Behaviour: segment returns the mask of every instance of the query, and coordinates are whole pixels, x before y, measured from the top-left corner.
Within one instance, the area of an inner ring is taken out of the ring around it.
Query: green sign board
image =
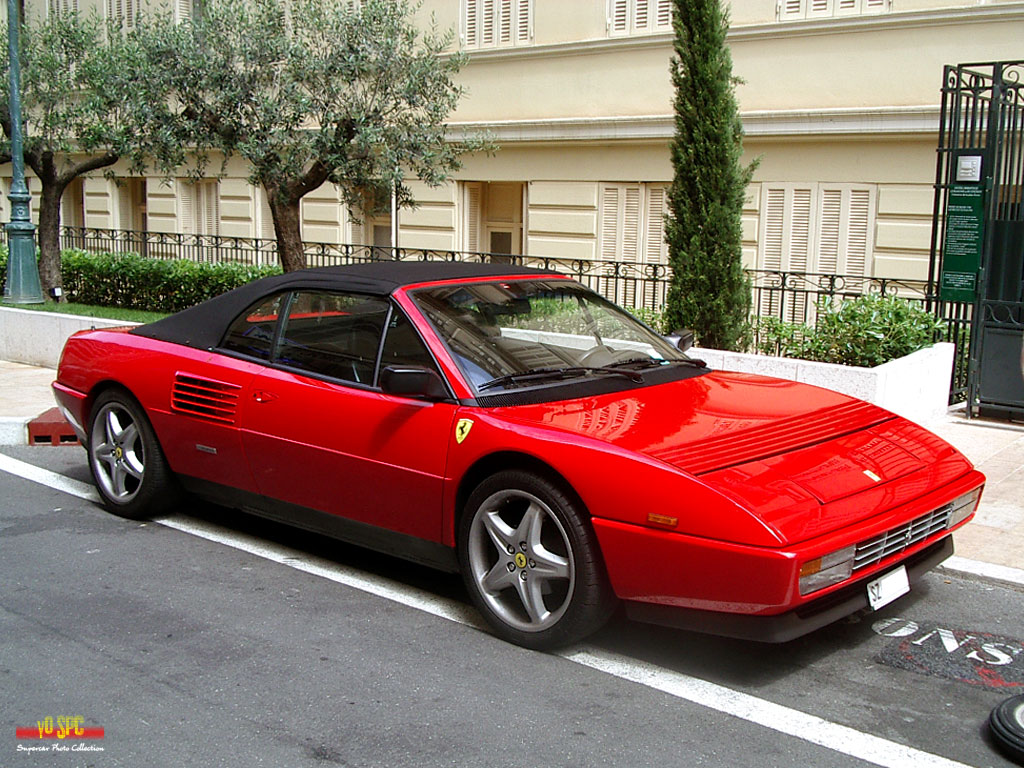
[[[973,301],[977,298],[979,273],[983,246],[985,217],[985,188],[980,185],[955,185],[949,190],[940,287],[940,298],[945,301]]]

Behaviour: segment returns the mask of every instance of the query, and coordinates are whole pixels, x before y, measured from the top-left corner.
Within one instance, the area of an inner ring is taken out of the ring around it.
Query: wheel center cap
[[[124,453],[122,447],[118,446],[114,450],[114,454],[115,458],[119,460],[123,458]]]
[[[527,564],[527,557],[522,552],[518,552],[515,556],[514,560],[517,567],[521,569],[525,568]]]

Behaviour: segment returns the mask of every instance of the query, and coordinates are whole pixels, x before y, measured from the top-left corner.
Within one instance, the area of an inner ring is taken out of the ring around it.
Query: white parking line
[[[965,764],[894,742],[698,678],[669,670],[628,657],[585,646],[578,646],[556,654],[567,660],[587,667],[826,748],[885,768],[970,768]],[[168,515],[152,522],[220,544],[455,622],[483,630],[484,626],[475,611],[462,603],[433,595],[405,584],[373,575],[219,526],[178,515]],[[98,502],[98,496],[91,486],[0,453],[0,470],[89,501]]]

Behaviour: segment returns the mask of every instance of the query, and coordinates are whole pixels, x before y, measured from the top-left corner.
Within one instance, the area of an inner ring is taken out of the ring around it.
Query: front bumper
[[[773,615],[747,615],[632,601],[625,602],[627,617],[637,621],[728,637],[774,643],[786,642],[809,633],[868,607],[867,583],[877,577],[878,573],[872,573],[787,612]],[[953,539],[951,534],[886,569],[891,570],[901,564],[905,566],[911,585],[954,553]]]

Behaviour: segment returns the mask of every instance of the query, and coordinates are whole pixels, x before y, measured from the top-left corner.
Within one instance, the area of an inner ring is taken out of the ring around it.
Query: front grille
[[[873,565],[892,555],[897,554],[947,528],[954,508],[954,503],[951,502],[908,523],[885,532],[871,539],[859,543],[856,547],[853,570],[854,572]]]

